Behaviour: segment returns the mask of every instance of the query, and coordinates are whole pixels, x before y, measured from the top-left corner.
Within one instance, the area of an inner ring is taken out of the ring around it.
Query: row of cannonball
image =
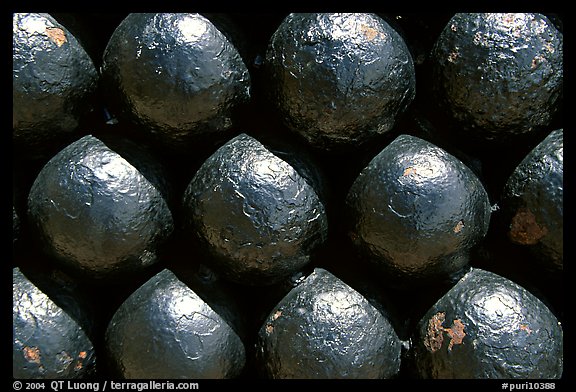
[[[81,311],[71,317],[28,280],[17,267],[14,271],[14,377],[82,377],[93,375],[96,358],[106,358],[110,373],[128,378],[232,378],[242,375],[247,362],[255,361],[266,378],[390,378],[398,375],[407,343],[420,377],[457,378],[556,378],[562,375],[562,327],[552,312],[534,295],[506,278],[469,266],[470,252],[488,233],[493,208],[480,179],[465,163],[431,142],[405,133],[390,139],[359,173],[347,191],[342,214],[349,240],[361,255],[378,267],[383,285],[403,288],[448,280],[452,287],[422,318],[413,334],[413,346],[397,334],[395,322],[386,305],[356,290],[323,267],[305,272],[329,237],[332,222],[322,175],[299,150],[233,130],[234,110],[250,97],[250,75],[233,43],[209,19],[197,14],[131,14],[117,27],[103,55],[102,82],[110,91],[110,108],[122,123],[132,124],[165,149],[179,154],[207,135],[231,130],[186,181],[184,189],[175,189],[163,164],[140,140],[104,132],[78,136],[52,156],[38,172],[27,196],[26,221],[43,252],[67,273],[103,284],[126,281],[141,271],[156,271],[121,303],[107,322],[104,339],[105,353],[95,353]],[[413,60],[401,37],[383,19],[371,14],[291,14],[273,35],[264,63],[272,76],[271,96],[287,126],[315,148],[329,153],[371,142],[390,132],[415,96]],[[545,209],[561,200],[562,129],[550,133],[522,164],[507,186],[504,207],[512,219],[511,236],[516,243],[531,246],[547,270],[562,273],[561,212]],[[538,50],[528,68],[555,75],[556,80],[538,88],[553,95],[521,100],[532,107],[517,111],[510,127],[501,118],[462,120],[478,136],[485,128],[490,141],[498,131],[508,137],[542,130],[558,108],[558,60],[548,56],[561,54],[561,36],[542,15],[502,15],[498,23],[511,23],[513,36],[525,39]],[[214,282],[162,267],[162,257],[175,234],[205,251],[204,263],[225,281],[244,287],[266,287],[292,280],[292,285],[261,321],[257,338],[242,322],[234,299],[205,288]],[[46,117],[63,117],[53,108],[35,116],[14,94],[14,139],[16,148],[41,149],[46,139],[76,128]],[[57,52],[74,43],[73,37],[49,15],[14,15],[15,43],[39,41],[46,52]],[[14,90],[27,76],[43,50],[14,49]],[[456,15],[443,34],[460,33],[473,15]],[[525,25],[546,36],[527,38],[517,30]],[[447,53],[449,67],[466,57],[460,51]],[[57,336],[43,334],[56,323],[64,323]],[[485,47],[492,35],[473,36]],[[495,108],[480,108],[478,114],[491,116]],[[52,311],[38,314],[40,305]],[[31,318],[41,327],[31,330]],[[75,95],[61,98],[76,102]]]

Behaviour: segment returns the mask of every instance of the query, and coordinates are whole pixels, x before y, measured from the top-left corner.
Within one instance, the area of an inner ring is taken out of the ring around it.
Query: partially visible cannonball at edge
[[[125,18],[116,29],[110,39],[103,55],[103,84],[114,94],[109,97],[108,102],[119,115],[137,123],[171,146],[192,142],[197,135],[228,130],[233,124],[233,112],[240,105],[247,102],[250,96],[250,76],[248,70],[236,48],[205,16],[192,13],[132,13]]]
[[[293,273],[310,262],[311,255],[327,238],[327,217],[323,203],[318,196],[313,185],[288,163],[274,154],[256,139],[246,134],[241,134],[225,144],[206,160],[187,186],[183,199],[183,205],[187,230],[202,242],[212,256],[211,261],[218,271],[230,279],[244,284],[257,285],[271,284]]]
[[[457,129],[465,137],[473,137],[478,140],[494,142],[511,142],[519,137],[540,131],[550,124],[559,110],[563,92],[563,35],[544,15],[535,13],[457,13],[447,24],[438,38],[431,54],[433,92],[442,111],[457,122]]]
[[[270,95],[286,125],[302,136],[315,147],[328,150],[354,147],[391,130],[415,96],[415,71],[412,57],[402,37],[378,15],[366,13],[294,13],[287,16],[270,39],[265,64],[271,91]]]
[[[48,146],[66,140],[78,128],[82,116],[88,112],[89,100],[96,89],[98,74],[91,59],[79,42],[67,29],[47,13],[13,13],[13,141],[20,154],[30,157],[43,156]]]
[[[86,378],[94,375],[96,368],[96,351],[85,325],[80,321],[84,321],[82,312],[87,312],[77,304],[74,299],[67,298],[67,307],[62,307],[33,282],[18,268],[13,268],[12,274],[13,302],[13,377],[19,379],[63,379]]]
[[[132,165],[134,158],[129,161],[110,147],[114,142],[105,142],[91,135],[87,135],[66,147],[51,159],[42,169],[33,183],[28,198],[28,217],[37,234],[43,248],[51,255],[68,267],[96,278],[100,278],[142,269],[156,262],[158,249],[171,236],[173,229],[172,215],[162,191],[161,169],[156,169],[156,160],[140,151],[141,163],[137,164],[140,169]],[[138,150],[137,145],[131,145],[133,156]]]
[[[512,243],[530,250],[547,270],[557,273],[563,271],[563,192],[564,188],[563,173],[563,129],[558,129],[553,131],[532,150],[526,156],[514,170],[506,182],[502,197],[502,210],[507,236]]]

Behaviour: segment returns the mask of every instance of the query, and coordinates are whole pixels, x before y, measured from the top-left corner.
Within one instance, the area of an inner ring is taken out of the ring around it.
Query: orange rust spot
[[[454,63],[459,56],[458,52],[456,51],[452,52],[451,52],[448,57],[448,61]]]
[[[65,43],[67,42],[66,36],[64,31],[60,28],[56,28],[48,27],[45,31],[46,34],[52,42],[53,42],[59,47],[60,47]]]
[[[23,349],[24,353],[24,357],[25,357],[27,361],[35,363],[40,364],[40,351],[38,347],[24,347]]]
[[[451,24],[450,29],[454,32],[458,31],[457,30],[457,26],[455,24]]]
[[[443,339],[443,333],[444,329],[442,325],[445,320],[445,312],[439,312],[433,316],[428,322],[427,332],[424,341],[424,345],[430,352],[434,353],[442,347]]]
[[[451,339],[449,343],[448,350],[451,350],[454,344],[462,344],[463,339],[466,335],[464,331],[464,325],[462,321],[458,319],[453,321],[453,327],[445,329]]]
[[[84,359],[87,357],[87,352],[85,351],[81,351],[78,355],[79,360],[77,362],[75,366],[75,370],[81,370],[83,366],[82,361]]]
[[[525,331],[530,335],[532,331],[531,330],[527,324],[521,324],[520,326],[520,330]]]
[[[508,23],[509,24],[513,22],[514,22],[514,15],[509,13],[504,15],[506,16],[503,18],[504,22]]]
[[[273,327],[272,325],[268,324],[265,329],[268,334],[271,334],[272,333],[274,328]]]
[[[373,40],[379,33],[377,30],[369,26],[365,25],[361,25],[360,28],[360,29],[369,41]]]
[[[538,224],[536,218],[530,210],[521,208],[512,219],[509,237],[512,242],[522,245],[533,245],[539,242],[548,232],[547,228]]]
[[[277,311],[276,311],[272,318],[274,320],[278,319],[281,315],[282,313],[283,312],[279,310]]]
[[[451,328],[446,328],[442,325],[445,320],[445,312],[438,312],[429,320],[428,324],[427,333],[424,342],[425,347],[431,352],[433,353],[439,350],[442,346],[444,339],[444,331],[451,338],[447,349],[451,351],[454,344],[462,344],[466,334],[464,330],[465,325],[460,319],[455,319]]]
[[[405,169],[403,173],[403,176],[407,176],[411,174],[416,172],[416,169],[412,167],[409,167]]]
[[[454,233],[460,233],[461,231],[464,227],[464,225],[462,221],[459,221],[453,229]]]

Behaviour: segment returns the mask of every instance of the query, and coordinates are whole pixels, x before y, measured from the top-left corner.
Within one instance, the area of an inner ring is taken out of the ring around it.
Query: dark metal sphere
[[[259,331],[257,345],[258,364],[269,378],[338,379],[392,378],[399,373],[401,344],[399,339],[388,319],[360,294],[326,270],[317,268],[305,280],[289,292],[272,310]]]
[[[254,138],[242,133],[225,144],[207,159],[191,180],[184,194],[183,204],[187,227],[198,237],[211,253],[214,267],[229,279],[245,284],[256,285],[272,284],[296,271],[309,263],[311,254],[327,238],[327,218],[324,206],[312,185],[292,166],[274,154]]]
[[[48,14],[34,13],[13,13],[13,141],[21,154],[41,154],[47,143],[59,141],[77,128],[81,117],[88,109],[87,100],[96,89],[98,75],[92,60],[78,41],[68,30]]]
[[[431,56],[433,71],[433,89],[444,110],[455,119],[466,135],[489,141],[506,141],[519,135],[535,132],[549,125],[560,106],[563,86],[563,36],[544,15],[532,13],[457,13],[448,23],[438,38]]]
[[[506,227],[509,239],[516,244],[528,247],[543,263],[551,271],[562,272],[563,266],[563,128],[553,131],[530,152],[516,168],[505,184],[502,200],[502,210],[505,215]]]
[[[19,379],[59,379],[82,378],[92,375],[95,371],[96,355],[92,342],[84,330],[74,317],[54,302],[22,273],[19,268],[13,268],[13,377]]]
[[[408,135],[400,135],[377,155],[361,172],[347,194],[347,205],[350,222],[349,236],[357,248],[365,255],[402,284],[409,281],[413,284],[433,279],[443,279],[457,273],[468,264],[468,250],[484,238],[488,230],[491,210],[488,196],[482,184],[473,172],[459,160],[442,149],[422,139]]]
[[[116,96],[110,98],[110,103],[131,120],[140,123],[162,140],[172,144],[186,143],[199,134],[228,130],[232,125],[232,111],[250,98],[250,76],[247,68],[235,47],[206,17],[192,13],[133,13],[126,17],[117,28],[110,39],[103,56],[103,82]]]
[[[415,341],[415,355],[418,374],[423,378],[524,379],[560,378],[563,370],[563,331],[556,317],[539,299],[517,284],[496,274],[479,269],[472,269],[425,314],[417,326]]]
[[[69,267],[97,278],[101,278],[142,269],[157,261],[157,250],[172,234],[173,224],[171,212],[157,182],[150,175],[156,171],[136,167],[113,149],[96,137],[88,135],[67,146],[50,160],[39,173],[31,188],[28,198],[28,217],[47,252]],[[157,162],[143,154],[141,160],[149,167],[154,167]],[[137,147],[133,146],[132,154],[137,154]]]
[[[342,147],[353,147],[392,129],[398,119],[415,97],[415,72],[412,57],[405,43],[399,34],[378,15],[365,13],[321,13],[303,14],[295,13],[286,17],[270,40],[265,63],[270,81],[271,96],[287,126],[299,133],[315,147],[326,149]]]
[[[170,271],[165,269],[150,279],[132,294],[120,307],[113,316],[106,330],[105,343],[113,368],[122,377],[130,379],[216,379],[237,377],[243,369],[245,362],[245,348],[240,338],[221,316]]]

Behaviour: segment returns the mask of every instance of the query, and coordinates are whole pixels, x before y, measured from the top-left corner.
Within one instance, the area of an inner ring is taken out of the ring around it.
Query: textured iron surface
[[[34,13],[13,13],[13,140],[23,153],[41,153],[44,143],[58,140],[78,127],[81,115],[88,109],[87,100],[95,90],[98,78],[96,69],[92,61],[76,38],[64,27],[48,14]]]
[[[506,140],[521,134],[534,132],[548,125],[560,106],[563,86],[563,36],[544,15],[529,13],[458,13],[448,23],[437,40],[431,56],[432,60],[434,91],[444,110],[452,116],[463,130],[471,135],[487,140]]]
[[[434,278],[445,278],[467,266],[469,249],[483,239],[488,230],[490,218],[490,206],[488,196],[481,182],[467,166],[444,150],[422,139],[408,135],[400,135],[377,155],[360,173],[349,190],[346,201],[350,223],[349,236],[357,248],[388,273],[402,281],[410,279],[413,284]]]
[[[316,268],[305,280],[289,292],[272,310],[259,331],[257,346],[257,356],[266,376],[270,378],[336,379],[353,378],[368,379],[391,378],[397,375],[400,365],[400,341],[389,321],[361,295],[325,269]]]
[[[113,316],[107,328],[105,338],[108,355],[115,370],[119,376],[129,379],[210,379],[233,378],[240,374],[245,364],[245,349],[242,341],[221,316],[217,313],[192,290],[176,277],[170,270],[164,269],[136,290],[119,308]]]
[[[103,77],[105,85],[117,95],[110,98],[110,103],[132,120],[141,124],[168,143],[185,143],[198,134],[226,130],[232,126],[233,109],[248,101],[250,94],[250,76],[248,70],[236,48],[207,18],[198,14],[188,13],[133,13],[126,17],[112,34],[103,56]]]
[[[41,170],[31,188],[28,198],[28,216],[46,250],[68,266],[98,278],[140,269],[156,262],[158,248],[171,236],[173,229],[172,215],[159,186],[160,182],[153,179],[152,174],[159,172],[154,169],[156,163],[142,154],[141,161],[149,168],[140,170],[118,153],[96,137],[87,135],[66,147],[50,160]],[[131,155],[137,154],[136,144]]]
[[[286,17],[270,40],[265,64],[270,81],[271,95],[286,125],[301,134],[315,147],[326,149],[341,147],[353,147],[393,128],[396,121],[415,97],[415,74],[413,60],[405,43],[399,34],[376,14],[356,13],[341,14],[328,13],[300,14],[296,13]]]
[[[553,131],[531,151],[517,167],[509,178],[504,188],[502,203],[502,209],[506,216],[507,231],[509,239],[516,244],[529,247],[544,263],[550,270],[563,271],[563,128]]]
[[[510,280],[490,272],[475,268],[470,271],[423,316],[417,327],[415,341],[416,364],[419,375],[424,378],[458,378],[522,379],[560,378],[563,370],[563,330],[556,318],[543,302],[526,290]]]
[[[199,238],[213,256],[211,260],[215,267],[228,278],[240,283],[254,285],[271,284],[289,275],[309,263],[312,252],[326,240],[328,227],[325,209],[314,188],[295,168],[274,154],[258,141],[249,135],[241,134],[225,144],[206,160],[187,186],[183,199],[183,205],[187,227]]]
[[[83,329],[74,318],[54,302],[22,273],[19,268],[13,268],[13,377],[21,379],[60,379],[83,378],[91,375],[95,372],[96,355],[92,342]]]

